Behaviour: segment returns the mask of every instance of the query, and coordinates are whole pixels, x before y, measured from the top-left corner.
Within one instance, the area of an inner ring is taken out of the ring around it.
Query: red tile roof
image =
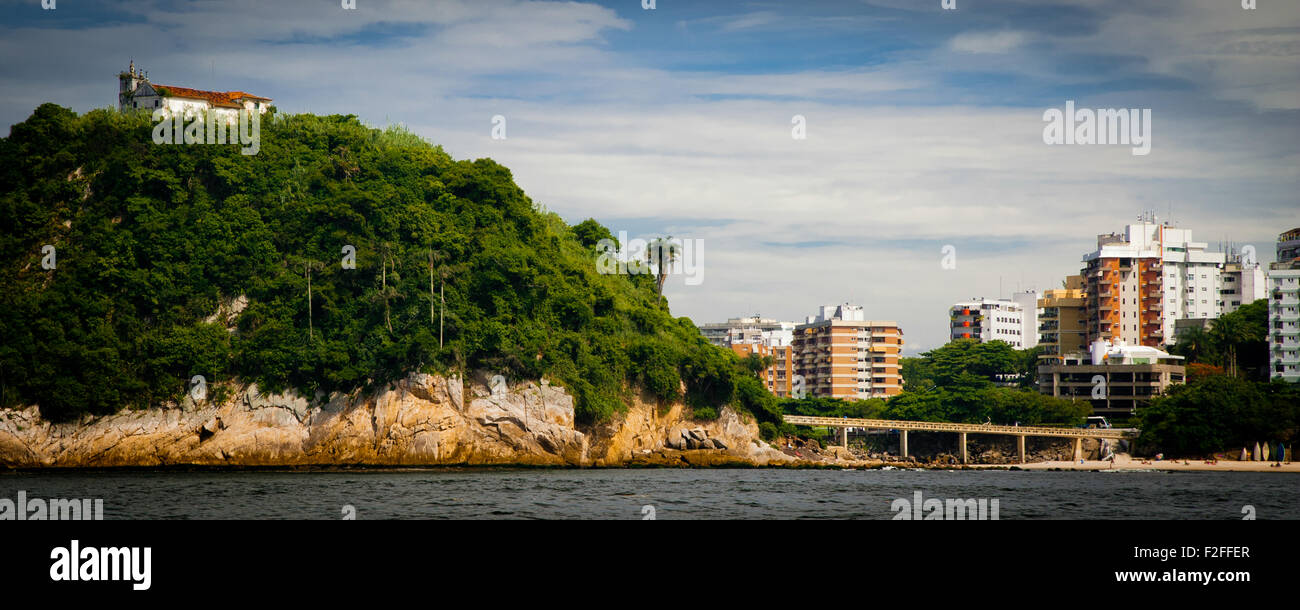
[[[165,93],[175,97],[204,100],[208,102],[214,107],[239,108],[244,107],[237,100],[245,99],[270,101],[270,98],[256,96],[239,91],[227,92],[208,91],[182,87],[156,84],[152,86],[161,93]]]
[[[240,91],[234,91],[225,93],[232,100],[244,99],[261,100],[271,101],[271,98],[262,97],[250,94]]]

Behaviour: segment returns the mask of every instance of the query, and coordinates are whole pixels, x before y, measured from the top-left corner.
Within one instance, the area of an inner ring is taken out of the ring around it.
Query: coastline
[[[507,470],[609,470],[706,469],[845,470],[945,470],[1066,471],[1089,472],[1245,472],[1300,473],[1300,462],[1291,462],[1276,466],[1271,462],[1220,461],[1214,464],[1191,460],[1148,460],[1119,457],[1113,467],[1109,461],[1087,460],[1082,462],[1048,461],[1019,464],[939,464],[870,460],[795,460],[784,462],[756,463],[732,456],[697,452],[673,452],[693,455],[661,456],[669,459],[632,459],[622,463],[590,464],[550,464],[525,462],[397,464],[331,463],[307,464],[157,464],[94,466],[16,466],[0,464],[0,476],[44,473],[111,472],[287,472],[314,473],[347,472],[397,472]]]
[[[1203,460],[1157,460],[1146,458],[1135,458],[1121,454],[1116,457],[1113,467],[1109,460],[1059,461],[1047,461],[1013,465],[1018,469],[1029,470],[1114,472],[1129,471],[1207,472],[1253,472],[1300,473],[1300,462],[1285,462],[1275,467],[1276,462],[1222,460],[1212,463],[1207,463]],[[976,469],[1004,468],[1008,465],[966,465]]]

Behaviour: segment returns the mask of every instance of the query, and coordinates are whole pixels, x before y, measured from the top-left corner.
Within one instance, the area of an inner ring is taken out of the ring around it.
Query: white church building
[[[179,114],[184,117],[191,117],[212,108],[217,116],[233,121],[238,119],[239,110],[264,114],[271,106],[272,99],[238,91],[218,92],[151,83],[143,70],[137,71],[132,60],[128,70],[119,74],[119,110],[124,112],[130,110],[144,110],[151,113],[160,108],[165,109],[169,115]]]

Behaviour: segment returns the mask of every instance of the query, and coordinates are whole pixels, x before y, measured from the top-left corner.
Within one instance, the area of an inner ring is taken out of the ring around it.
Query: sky
[[[936,0],[741,2],[619,0],[602,2],[357,0],[350,11],[332,0],[132,1],[57,0],[49,11],[38,0],[0,0],[0,126],[22,121],[41,103],[54,102],[79,112],[116,105],[117,75],[132,59],[156,83],[217,90],[240,90],[274,99],[280,113],[354,114],[371,126],[401,124],[461,159],[489,157],[505,165],[536,204],[574,224],[590,217],[630,237],[672,236],[703,245],[698,275],[670,277],[664,290],[674,314],[702,324],[750,314],[800,322],[822,304],[864,305],[868,318],[899,322],[911,355],[944,344],[948,335],[948,307],[956,301],[1059,287],[1103,233],[1118,232],[1146,210],[1191,230],[1199,241],[1254,246],[1262,262],[1272,261],[1277,234],[1300,225],[1300,1],[1258,0],[1250,11],[1238,0],[960,0],[948,11]],[[1082,109],[1150,109],[1151,152],[1136,156],[1129,145],[1050,145],[1044,142],[1045,112],[1068,102]],[[505,139],[492,138],[496,116],[504,118]],[[945,269],[945,247],[956,256]]]

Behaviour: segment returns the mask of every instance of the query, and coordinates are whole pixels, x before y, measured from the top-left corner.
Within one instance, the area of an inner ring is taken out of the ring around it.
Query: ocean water
[[[349,513],[357,519],[640,519],[651,516],[657,519],[891,519],[897,513],[890,508],[896,498],[912,501],[919,490],[923,499],[998,499],[1000,519],[1242,519],[1244,506],[1252,506],[1257,519],[1300,519],[1300,475],[1281,473],[1057,472],[1024,471],[705,469],[439,469],[406,470],[288,471],[140,471],[14,472],[0,474],[0,499],[16,500],[19,489],[29,498],[103,499],[104,519],[340,519]]]

